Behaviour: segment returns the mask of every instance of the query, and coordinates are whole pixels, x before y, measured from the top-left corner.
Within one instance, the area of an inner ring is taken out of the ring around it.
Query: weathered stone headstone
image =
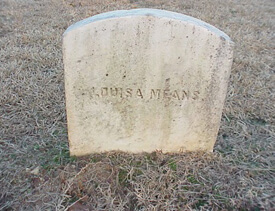
[[[127,11],[115,11],[97,15],[79,22],[69,27],[64,34],[63,45],[65,76],[66,102],[69,138],[71,155],[82,156],[90,153],[117,150],[132,152],[151,152],[159,149],[165,152],[193,151],[198,150],[212,151],[218,131],[231,68],[233,43],[227,35],[213,26],[194,18],[173,12],[151,9],[136,9]]]

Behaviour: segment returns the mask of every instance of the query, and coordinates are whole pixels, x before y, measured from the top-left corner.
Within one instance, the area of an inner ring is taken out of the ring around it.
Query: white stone
[[[176,152],[201,150],[206,151],[212,151],[218,132],[232,61],[233,43],[227,35],[213,26],[194,18],[173,12],[151,9],[136,9],[127,11],[115,11],[97,15],[79,22],[69,27],[64,34],[63,43],[63,49],[65,76],[66,106],[67,110],[68,130],[71,155],[81,156],[92,153],[119,150],[136,153],[160,150],[164,152]]]
[[[40,167],[38,166],[31,171],[29,172],[34,175],[39,175]]]

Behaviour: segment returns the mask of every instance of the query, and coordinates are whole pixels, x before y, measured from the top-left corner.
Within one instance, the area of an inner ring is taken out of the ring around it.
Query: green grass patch
[[[177,169],[177,163],[173,160],[171,160],[168,165],[171,170],[176,171]]]
[[[187,178],[188,181],[193,184],[200,184],[200,182],[192,175],[188,175]]]
[[[128,184],[128,177],[127,179],[128,175],[128,171],[124,169],[119,169],[118,176],[118,180],[119,184],[123,186],[127,186]]]
[[[45,154],[41,155],[40,158],[42,161],[42,168],[49,170],[59,166],[66,165],[66,164],[75,162],[78,159],[74,156],[70,156],[69,148],[68,147],[66,143],[59,143],[61,144],[54,147],[55,148],[49,149],[47,151],[47,158],[49,159],[45,159]]]

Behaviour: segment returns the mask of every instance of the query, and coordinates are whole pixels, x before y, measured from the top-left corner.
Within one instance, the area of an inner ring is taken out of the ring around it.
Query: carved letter
[[[166,98],[170,99],[170,94],[169,90],[164,90],[163,93],[164,98]]]
[[[178,94],[177,90],[174,90],[172,94],[172,97],[175,99],[180,100],[179,94]]]
[[[107,96],[108,96],[108,88],[106,87],[102,87],[101,90],[101,95],[102,97]]]
[[[186,99],[184,98],[189,99],[189,93],[187,93],[187,92],[183,90],[182,93],[182,100]]]
[[[110,88],[111,97],[112,96],[117,96],[118,92],[118,88]]]
[[[194,94],[195,95],[191,98],[194,100],[197,100],[199,97],[200,92],[199,91],[195,91]]]
[[[120,97],[121,98],[123,98],[123,89],[121,88],[117,88],[119,89]]]
[[[132,97],[132,91],[134,91],[130,88],[127,88],[126,91],[126,97]]]
[[[160,89],[156,89],[156,91],[153,89],[151,89],[151,95],[150,99],[157,97],[157,99],[160,99]]]
[[[142,89],[137,89],[137,96],[141,97],[142,99],[143,97],[141,90]]]

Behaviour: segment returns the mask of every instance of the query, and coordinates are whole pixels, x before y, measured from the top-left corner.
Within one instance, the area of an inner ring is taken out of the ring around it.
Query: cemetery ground
[[[232,0],[228,1],[220,0],[187,1],[175,0],[171,1],[159,0],[76,0],[1,0],[0,8],[0,141],[0,210],[177,210],[275,210],[275,152],[274,148],[275,132],[275,115],[274,28],[275,3],[271,0],[246,0],[242,1]],[[135,155],[119,152],[104,153],[78,158],[69,156],[64,93],[64,78],[62,58],[62,35],[68,26],[78,21],[96,14],[113,10],[140,8],[144,7],[170,10],[192,16],[215,26],[229,35],[235,43],[234,58],[228,91],[219,132],[213,153],[194,152],[174,154],[164,154],[159,151]]]

